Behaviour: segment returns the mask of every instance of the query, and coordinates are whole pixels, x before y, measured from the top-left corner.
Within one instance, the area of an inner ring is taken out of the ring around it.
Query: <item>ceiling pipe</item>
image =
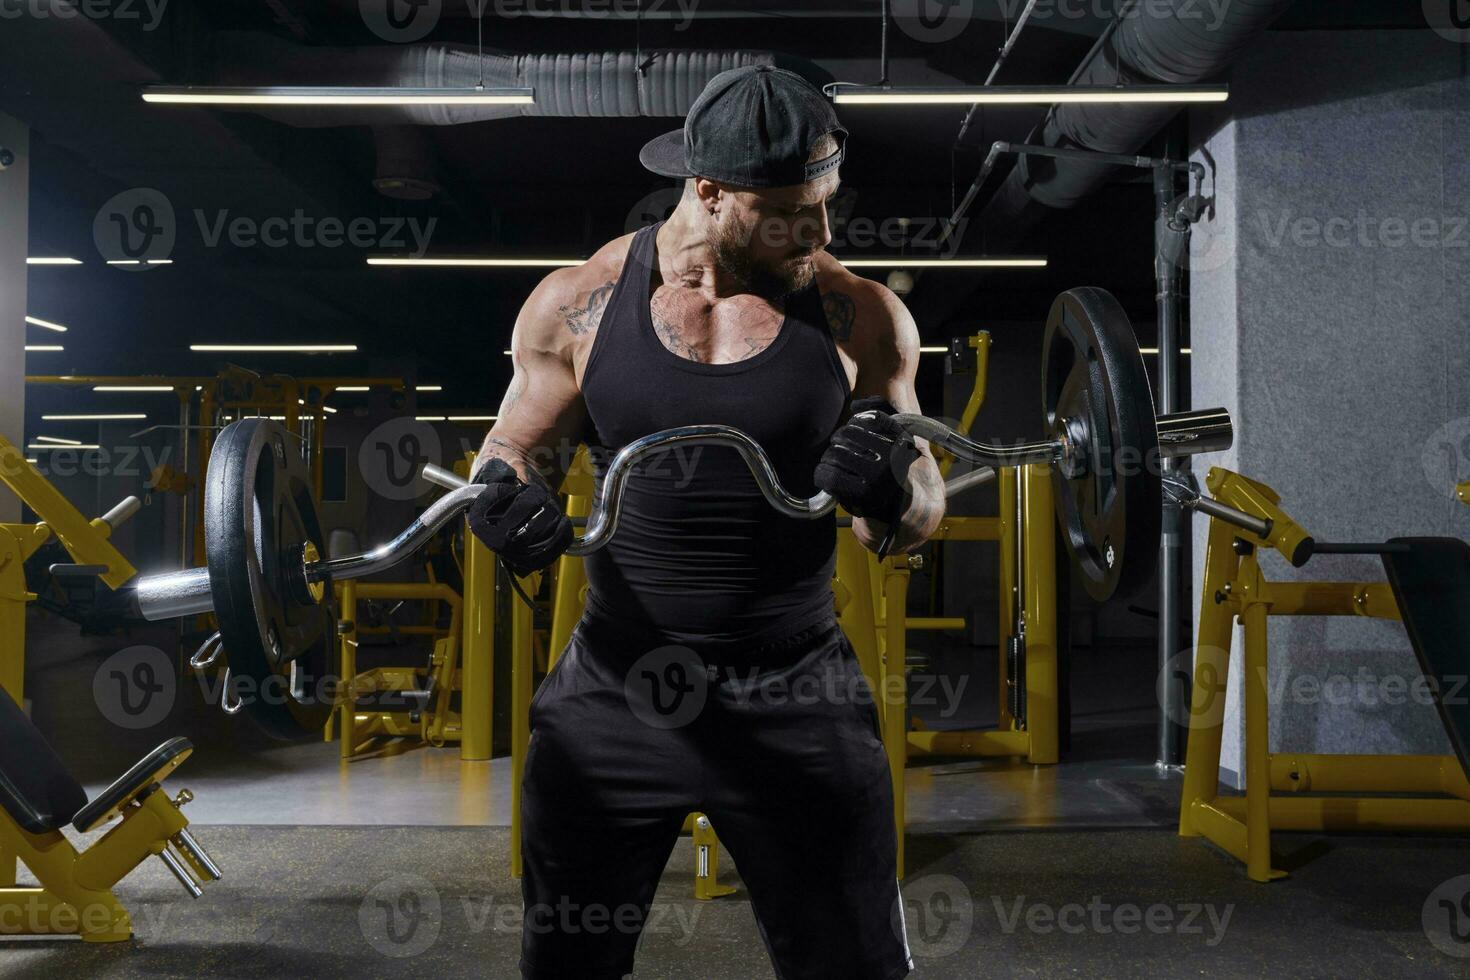
[[[225,86],[293,85],[458,88],[488,87],[529,87],[534,89],[534,105],[275,106],[219,107],[249,112],[299,127],[422,125],[455,125],[522,116],[583,117],[682,117],[710,78],[724,70],[749,65],[775,65],[791,69],[819,85],[831,80],[830,75],[808,60],[760,50],[660,50],[522,54],[486,50],[481,56],[474,46],[432,43],[348,48],[305,47],[259,33],[231,32],[217,38],[214,84]]]
[[[1281,14],[1292,0],[1237,0],[1212,11],[1192,0],[1151,0],[1130,5],[1074,72],[1068,84],[1083,86],[1201,83],[1220,74]],[[989,250],[1004,250],[1017,244],[1032,227],[1053,210],[1073,207],[1117,173],[1118,167],[1079,159],[1022,155],[991,197],[975,226]],[[1134,154],[1178,112],[1178,105],[1068,103],[1055,106],[1024,142],[1052,147],[1088,149],[1112,154]],[[956,226],[980,190],[984,178],[977,178],[952,216],[950,226]]]

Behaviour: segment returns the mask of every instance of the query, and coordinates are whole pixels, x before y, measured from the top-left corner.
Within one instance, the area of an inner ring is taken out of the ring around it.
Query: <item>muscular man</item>
[[[658,880],[688,813],[705,812],[740,872],[777,974],[784,979],[889,980],[911,970],[897,885],[893,800],[876,707],[833,611],[834,520],[785,518],[770,508],[737,452],[721,447],[670,450],[644,461],[627,484],[619,527],[610,545],[584,559],[590,587],[586,612],[568,647],[533,699],[523,798],[523,975],[528,978],[616,979],[628,974]],[[670,219],[605,245],[585,265],[549,274],[524,305],[512,337],[514,376],[480,456],[476,479],[487,487],[470,513],[471,528],[519,575],[547,566],[567,547],[573,533],[554,496],[574,446],[585,439],[600,465],[633,439],[673,426],[716,422],[741,429],[761,443],[786,489],[803,497],[825,488],[854,516],[853,530],[864,546],[909,550],[930,536],[943,516],[943,486],[929,450],[906,439],[887,414],[919,411],[913,385],[919,342],[910,314],[887,288],[850,274],[823,249],[830,241],[826,204],[837,189],[846,132],[819,91],[791,72],[759,66],[723,72],[712,80],[690,110],[685,128],[648,143],[640,158],[654,172],[686,180],[684,195]]]

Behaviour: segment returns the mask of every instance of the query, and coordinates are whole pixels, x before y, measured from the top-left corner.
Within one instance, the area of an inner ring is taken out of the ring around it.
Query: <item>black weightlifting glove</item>
[[[852,403],[853,413],[846,424],[836,430],[815,471],[814,480],[817,487],[829,493],[853,516],[869,518],[893,524],[901,517],[908,502],[904,482],[909,467],[920,455],[912,439],[890,416],[896,413],[892,405],[880,397],[868,397]]]
[[[573,527],[554,495],[542,485],[522,483],[508,464],[501,459],[493,459],[480,468],[471,483],[484,484],[484,489],[471,505],[467,517],[471,532],[501,558],[514,575],[522,577],[548,567],[567,550],[574,537]]]

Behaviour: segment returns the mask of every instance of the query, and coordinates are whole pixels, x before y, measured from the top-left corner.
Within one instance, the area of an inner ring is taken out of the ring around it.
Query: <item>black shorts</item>
[[[620,627],[584,616],[564,653],[534,697],[521,803],[524,913],[521,969],[525,978],[617,979],[633,972],[634,953],[658,882],[688,813],[706,813],[748,890],[760,932],[780,980],[893,980],[912,969],[896,880],[896,840],[889,768],[878,730],[878,711],[854,653],[837,623],[830,621],[759,649],[732,652],[659,644]]]

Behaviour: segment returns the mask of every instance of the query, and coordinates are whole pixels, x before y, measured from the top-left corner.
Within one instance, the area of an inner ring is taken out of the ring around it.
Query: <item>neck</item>
[[[713,248],[708,243],[708,229],[713,217],[701,207],[698,201],[685,197],[655,235],[659,270],[665,281],[676,281],[687,286],[711,290],[717,296],[735,295],[749,291],[749,284],[738,281],[718,265]]]

